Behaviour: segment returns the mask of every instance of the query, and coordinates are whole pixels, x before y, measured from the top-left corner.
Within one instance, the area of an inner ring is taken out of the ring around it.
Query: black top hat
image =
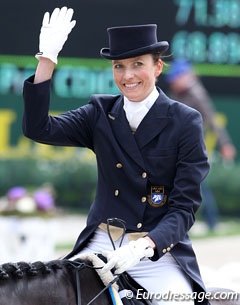
[[[112,27],[107,29],[108,34],[109,38],[109,44],[110,48],[102,48],[100,51],[100,55],[105,58],[110,59],[122,59],[134,57],[150,53],[158,53],[163,54],[168,49],[169,45],[167,41],[157,42],[157,24],[147,24],[145,25],[126,26],[118,27]]]

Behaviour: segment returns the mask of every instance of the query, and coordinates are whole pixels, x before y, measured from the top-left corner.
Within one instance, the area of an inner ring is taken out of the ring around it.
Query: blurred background
[[[172,81],[186,69],[180,66],[173,68],[173,60],[180,59],[186,61],[191,67],[197,81],[204,90],[210,104],[211,122],[205,129],[206,143],[211,164],[211,170],[204,187],[209,191],[203,193],[204,203],[197,216],[197,224],[191,233],[195,243],[214,239],[231,241],[231,237],[237,238],[234,243],[239,249],[240,223],[240,149],[239,132],[240,92],[240,1],[206,0],[170,0],[166,1],[152,0],[120,0],[56,1],[50,0],[35,1],[27,0],[18,1],[14,0],[5,1],[0,0],[0,174],[0,247],[5,250],[0,252],[0,261],[24,259],[48,259],[70,249],[85,223],[85,217],[94,196],[97,174],[94,154],[85,149],[48,146],[35,143],[25,138],[22,133],[21,124],[23,107],[22,88],[24,80],[34,73],[37,63],[34,56],[38,51],[39,33],[44,12],[65,5],[74,9],[74,18],[78,21],[62,51],[52,81],[52,94],[51,113],[55,114],[87,104],[91,93],[119,93],[112,80],[111,67],[109,61],[100,58],[99,49],[108,46],[106,28],[113,26],[153,23],[158,24],[158,39],[169,41],[170,47],[163,73],[159,79],[158,84],[165,93],[173,96]],[[226,157],[222,154],[220,140],[216,129],[223,130],[235,152]],[[213,266],[209,253],[212,252],[216,259],[215,246],[207,253],[209,261],[202,262]],[[240,253],[235,250],[232,260],[240,262]],[[200,94],[196,94],[201,104]],[[203,250],[203,259],[207,258]],[[223,266],[224,261],[218,263]]]

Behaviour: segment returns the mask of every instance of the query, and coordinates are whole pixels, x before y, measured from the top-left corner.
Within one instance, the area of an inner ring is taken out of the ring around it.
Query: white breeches
[[[151,294],[155,294],[157,300],[159,304],[174,305],[179,305],[183,304],[194,305],[194,301],[186,297],[186,301],[184,295],[192,295],[192,288],[191,281],[187,275],[182,270],[170,253],[167,253],[157,261],[152,261],[149,259],[145,259],[127,271],[131,276]],[[107,233],[104,231],[98,228],[85,249],[78,254],[87,253],[100,253],[104,250],[113,250],[113,247]],[[126,245],[128,241],[127,233],[123,240],[122,245]],[[118,249],[121,238],[114,243],[116,248]],[[78,256],[76,256],[71,259],[73,259]]]

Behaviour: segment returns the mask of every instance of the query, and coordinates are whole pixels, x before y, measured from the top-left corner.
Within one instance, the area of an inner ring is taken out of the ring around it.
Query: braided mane
[[[30,277],[39,275],[48,274],[57,270],[62,269],[66,267],[70,269],[82,267],[87,264],[82,261],[76,260],[78,261],[60,260],[51,260],[53,261],[45,262],[37,261],[32,263],[26,262],[21,261],[16,263],[7,263],[0,265],[0,284],[2,280],[6,280],[14,277],[20,279],[26,276],[26,277]]]
[[[79,304],[86,305],[101,292],[105,292],[98,296],[97,305],[108,305],[112,304],[111,298],[109,292],[104,290],[105,286],[96,272],[101,267],[95,267],[88,258],[79,258],[74,260],[62,259],[52,260],[47,262],[37,261],[32,263],[21,261],[14,263],[11,262],[0,265],[0,305],[8,305],[12,304],[17,305],[45,305],[49,304],[54,305],[75,305]]]

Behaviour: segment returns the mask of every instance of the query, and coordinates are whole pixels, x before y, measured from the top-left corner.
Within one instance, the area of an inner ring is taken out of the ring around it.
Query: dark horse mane
[[[0,281],[7,280],[11,278],[16,278],[20,279],[25,277],[29,277],[36,276],[40,274],[42,275],[50,273],[55,271],[64,267],[71,267],[71,265],[68,261],[60,260],[52,260],[54,261],[44,262],[39,261],[31,263],[30,263],[22,261],[15,263],[7,263],[0,265]]]
[[[84,260],[78,260],[72,261],[64,259],[59,259],[46,262],[38,261],[31,263],[21,261],[14,263],[7,263],[0,265],[0,305],[7,305],[77,305],[80,292],[81,305],[86,305],[105,287],[101,280],[97,274],[95,269],[90,261]],[[113,304],[108,291],[106,291],[90,304],[107,305]],[[79,292],[77,288],[77,277],[79,278]]]

